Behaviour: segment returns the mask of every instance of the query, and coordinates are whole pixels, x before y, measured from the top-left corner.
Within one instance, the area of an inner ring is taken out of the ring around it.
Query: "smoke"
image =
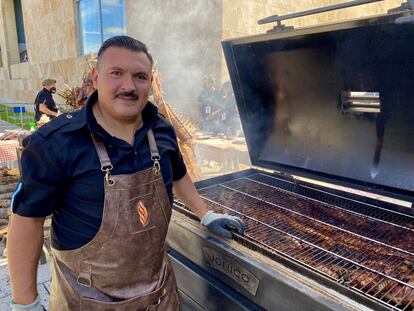
[[[212,74],[216,77],[216,81],[220,83],[221,66],[222,62],[221,46],[222,32],[221,4],[216,0],[193,1],[189,0],[164,1],[159,0],[148,0],[144,1],[127,1],[127,33],[133,36],[147,44],[153,56],[160,73],[166,100],[178,111],[196,114],[198,110],[197,98],[202,89],[202,76]]]

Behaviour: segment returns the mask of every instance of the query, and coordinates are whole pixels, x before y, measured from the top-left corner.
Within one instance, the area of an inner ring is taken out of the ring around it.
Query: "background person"
[[[37,123],[40,120],[43,114],[47,115],[51,119],[56,117],[58,114],[58,110],[55,102],[53,98],[53,94],[56,93],[56,80],[52,79],[45,79],[42,83],[43,89],[39,91],[36,97],[35,102],[35,119]]]
[[[220,93],[216,90],[215,85],[215,78],[211,75],[203,77],[203,89],[198,97],[198,102],[199,104],[201,117],[200,128],[201,131],[207,131],[217,133],[219,120],[219,115]]]

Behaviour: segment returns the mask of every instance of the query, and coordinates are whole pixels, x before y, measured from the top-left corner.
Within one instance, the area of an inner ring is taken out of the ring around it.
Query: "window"
[[[121,35],[126,33],[124,5],[124,0],[78,0],[78,20],[80,44],[80,54],[83,55],[98,51],[104,40],[117,35]]]
[[[15,17],[16,23],[17,34],[19,51],[20,57],[20,62],[27,62],[28,60],[25,35],[23,19],[21,0],[14,0]]]

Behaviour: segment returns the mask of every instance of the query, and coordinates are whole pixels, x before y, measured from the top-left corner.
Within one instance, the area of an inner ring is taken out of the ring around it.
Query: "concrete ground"
[[[0,133],[5,133],[6,130],[18,130],[20,129],[21,131],[21,128],[15,125],[14,125],[2,120],[0,120]]]

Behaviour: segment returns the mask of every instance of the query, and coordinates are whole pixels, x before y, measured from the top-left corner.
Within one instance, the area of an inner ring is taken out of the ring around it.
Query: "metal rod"
[[[270,16],[259,20],[257,24],[263,24],[285,20],[300,17],[321,13],[341,9],[356,6],[377,2],[384,1],[382,0],[358,0],[332,5],[315,9],[307,10],[280,16],[276,15]]]
[[[319,228],[313,226],[313,220],[326,225],[328,236],[331,231],[330,227],[341,230],[337,226],[327,224],[318,219],[328,219],[325,214],[315,215],[316,219],[285,208],[283,202],[279,204],[263,200],[261,195],[255,196],[249,194],[250,190],[246,181],[252,182],[254,191],[260,191],[260,184],[297,196],[301,195],[257,181],[258,175],[249,175],[248,178],[241,178],[216,185],[211,185],[203,189],[202,196],[213,210],[226,211],[239,216],[248,224],[246,231],[249,239],[256,245],[271,253],[277,253],[292,259],[306,267],[318,272],[378,301],[393,307],[394,303],[390,304],[393,298],[385,297],[392,293],[396,300],[403,287],[413,289],[412,285],[401,280],[401,271],[396,273],[387,273],[372,266],[371,262],[376,258],[385,262],[397,264],[406,257],[399,257],[398,252],[391,252],[387,254],[376,254],[376,252],[358,253],[347,252],[348,245],[336,247],[332,243],[326,244],[320,240],[320,234],[325,233],[324,227]],[[257,219],[260,214],[267,211],[265,207],[269,204],[280,208],[272,209],[272,213],[281,217],[271,217],[270,222]],[[343,240],[353,244],[361,238],[377,244],[383,244],[375,240],[371,241],[366,237],[345,230],[349,235]],[[345,212],[381,223],[381,222],[408,230],[413,230],[391,223],[350,211],[344,208],[339,208]],[[304,225],[309,222],[309,230],[297,227],[300,217],[308,218]],[[363,285],[359,281],[365,270],[368,275],[372,274],[372,279]],[[391,287],[382,291],[381,286],[382,280],[389,280],[387,284]],[[304,197],[308,200],[313,200],[327,208],[331,205],[315,199]],[[263,235],[263,241],[256,240],[254,232]],[[294,224],[285,222],[293,212]],[[288,240],[297,241],[297,246],[291,247]],[[378,213],[388,213],[391,211],[378,209]],[[263,192],[264,198],[268,198],[269,190]],[[407,294],[399,302],[406,302]],[[389,299],[388,303],[378,297]],[[259,215],[255,215],[255,210],[260,210]],[[331,262],[334,266],[324,264]],[[394,248],[392,246],[385,244],[386,247]],[[397,248],[400,253],[405,251]],[[362,286],[362,288],[351,287],[356,286]],[[254,208],[256,203],[259,209]],[[375,255],[372,259],[370,255]]]
[[[284,189],[279,188],[265,183],[252,178],[256,175],[250,175],[245,177],[239,178],[240,179],[245,179],[250,180],[256,182],[262,183],[279,191],[292,194],[299,197],[305,198],[305,199],[317,202],[332,208],[338,209],[351,214],[357,215],[364,218],[382,222],[387,224],[409,230],[414,232],[414,229],[391,222],[378,218],[363,214],[338,206],[325,202],[309,197]],[[329,196],[336,197],[347,202],[352,202],[357,204],[361,204],[368,207],[378,209],[378,214],[379,212],[395,215],[396,218],[401,216],[406,217],[409,221],[414,222],[414,217],[407,215],[403,214],[383,208],[344,197],[321,190],[308,187],[304,185],[300,185],[300,187],[314,191],[316,191]],[[282,180],[273,176],[272,176],[259,173],[259,175],[273,179]]]
[[[279,205],[260,198],[255,197],[249,194],[230,187],[223,185],[225,184],[220,184],[219,186],[241,194],[257,200],[264,203],[284,210],[288,212],[288,213],[292,213],[305,218],[316,222],[329,227],[352,235],[368,241],[374,243],[379,244],[387,248],[389,248],[406,253],[410,255],[414,255],[414,253],[399,248],[370,238],[356,233],[339,227],[333,225],[322,221],[316,218],[305,215],[295,211],[289,209]]]
[[[318,248],[320,250],[328,253],[345,261],[350,262],[367,270],[375,274],[380,275],[386,278],[394,281],[410,288],[414,290],[414,285],[405,282],[395,278],[387,275],[379,271],[375,271],[375,270],[362,264],[347,258],[334,253],[308,241],[299,239],[300,241],[312,247]],[[213,204],[217,205],[238,215],[244,218],[252,218],[234,209],[208,198],[204,197],[202,198],[208,201]],[[283,231],[266,223],[255,219],[251,219],[257,222],[261,225],[271,228],[280,233],[288,236],[294,239],[298,239],[297,237],[292,234]],[[279,253],[283,253],[281,254],[288,255],[282,251],[275,249]],[[315,267],[310,267],[313,271],[314,270],[321,272],[323,272],[319,270],[314,268]],[[272,248],[271,246],[267,245],[268,248]],[[301,263],[309,267],[307,264]]]

